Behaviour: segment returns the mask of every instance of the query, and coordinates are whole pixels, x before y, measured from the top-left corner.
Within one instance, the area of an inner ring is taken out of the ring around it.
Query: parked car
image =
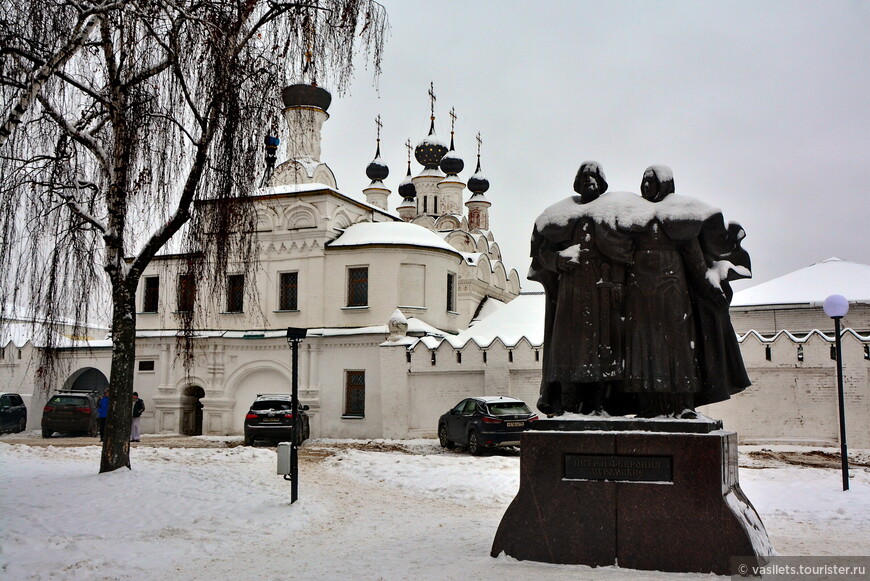
[[[41,426],[43,438],[50,438],[54,432],[67,433],[80,433],[92,436],[98,436],[97,403],[97,392],[63,391],[52,395],[44,407]]]
[[[516,446],[520,444],[520,434],[539,418],[522,400],[504,396],[482,396],[464,399],[446,413],[441,416],[438,423],[438,433],[441,446],[448,449],[457,444],[466,446],[472,455],[481,455],[485,449],[500,446]]]
[[[27,411],[25,403],[19,394],[13,393],[2,393],[0,396],[0,432],[21,432],[26,429],[27,419]]]
[[[273,441],[291,441],[294,435],[294,419],[292,413],[292,397],[287,394],[259,394],[245,416],[244,427],[244,439],[245,445],[252,445],[256,439],[263,439]],[[298,405],[298,417],[295,424],[297,428],[295,436],[296,446],[300,445],[310,436],[309,416],[305,413],[310,407],[306,405]]]

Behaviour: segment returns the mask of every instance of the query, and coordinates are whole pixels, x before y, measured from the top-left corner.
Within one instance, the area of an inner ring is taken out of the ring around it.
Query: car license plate
[[[263,418],[262,420],[261,418],[261,423],[277,423],[280,421],[279,418]]]
[[[508,427],[523,427],[525,423],[526,422],[507,422],[506,425]]]

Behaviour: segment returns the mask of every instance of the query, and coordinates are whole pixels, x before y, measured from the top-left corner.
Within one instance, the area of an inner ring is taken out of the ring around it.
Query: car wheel
[[[21,418],[19,422],[18,428],[18,432],[22,432],[25,431],[26,427],[26,420],[25,418]]]
[[[45,438],[50,438],[53,432],[51,430],[43,429],[42,430],[42,437]]]
[[[253,444],[253,438],[251,434],[245,433],[244,440],[244,445],[248,446],[252,446]]]
[[[446,425],[441,425],[438,432],[439,440],[441,447],[448,449],[454,448],[455,444],[449,440],[447,433]]]
[[[98,426],[97,424],[92,424],[88,431],[88,435],[91,437],[96,437],[99,435],[99,431]]]
[[[484,448],[480,445],[477,430],[473,430],[469,433],[468,440],[468,450],[471,455],[478,456],[483,454]]]

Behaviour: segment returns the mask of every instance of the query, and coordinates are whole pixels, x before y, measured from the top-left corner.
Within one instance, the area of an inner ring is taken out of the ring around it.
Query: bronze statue
[[[580,194],[549,207],[536,221],[532,239],[532,266],[528,278],[539,281],[545,287],[546,303],[543,373],[538,409],[551,416],[566,412],[695,418],[695,406],[722,401],[750,385],[727,310],[732,295],[728,281],[751,276],[749,256],[739,245],[745,233],[737,223],[726,227],[721,212],[694,199],[675,195],[671,169],[656,165],[645,170],[640,195],[619,192],[603,195],[607,186],[599,164],[584,161],[575,180],[575,190]]]
[[[630,237],[620,234],[613,228],[581,213],[563,223],[551,222],[535,228],[532,239],[532,267],[528,278],[541,282],[546,290],[546,324],[543,369],[544,374],[538,408],[548,414],[558,414],[564,411],[599,414],[604,412],[609,383],[622,378],[622,333],[621,308],[626,264],[630,259]],[[572,198],[570,203],[583,206],[604,197],[608,186],[602,169],[597,162],[583,162],[577,174],[573,187],[579,195]]]

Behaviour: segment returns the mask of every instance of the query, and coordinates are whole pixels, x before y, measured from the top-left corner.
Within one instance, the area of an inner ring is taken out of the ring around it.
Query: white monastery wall
[[[463,397],[474,395],[511,395],[534,405],[538,395],[542,350],[522,338],[516,346],[506,346],[498,339],[482,347],[471,341],[458,349],[441,340],[433,351],[424,344],[409,337],[398,343],[384,343],[386,334],[309,337],[300,345],[299,364],[300,403],[310,406],[312,437],[361,438],[434,436],[438,417]],[[203,434],[241,434],[243,416],[256,393],[289,393],[291,382],[290,349],[282,335],[271,338],[253,334],[250,338],[215,337],[195,340],[195,365],[188,376],[177,353],[175,336],[138,338],[135,388],[146,402],[143,433],[185,433],[194,412],[195,390],[202,388]],[[836,445],[839,440],[835,360],[831,360],[831,337],[815,333],[798,338],[782,332],[773,339],[751,333],[744,338],[740,347],[753,385],[727,402],[700,409],[701,413],[724,420],[726,429],[738,431],[742,443],[781,443]],[[849,446],[870,449],[870,357],[868,337],[848,331],[843,335],[846,418]],[[4,390],[34,395],[28,403],[29,417],[28,429],[38,429],[45,397],[34,388],[35,364],[30,343],[19,349],[9,344],[0,363]],[[58,388],[71,384],[78,374],[93,367],[109,377],[110,349],[65,351]],[[365,417],[345,417],[345,371],[365,370]],[[153,371],[140,369],[140,362],[153,362]]]
[[[784,443],[826,445],[839,445],[839,431],[836,362],[831,359],[831,342],[815,333],[798,343],[783,332],[774,340],[762,341],[754,334],[747,335],[740,346],[752,385],[726,402],[700,408],[701,413],[723,420],[726,429],[737,431],[742,443]],[[870,357],[865,350],[868,343],[849,332],[842,337],[847,440],[850,446],[858,448],[870,447],[870,378]],[[770,346],[770,361],[766,357],[766,346]],[[802,348],[803,361],[799,360],[798,348]]]

